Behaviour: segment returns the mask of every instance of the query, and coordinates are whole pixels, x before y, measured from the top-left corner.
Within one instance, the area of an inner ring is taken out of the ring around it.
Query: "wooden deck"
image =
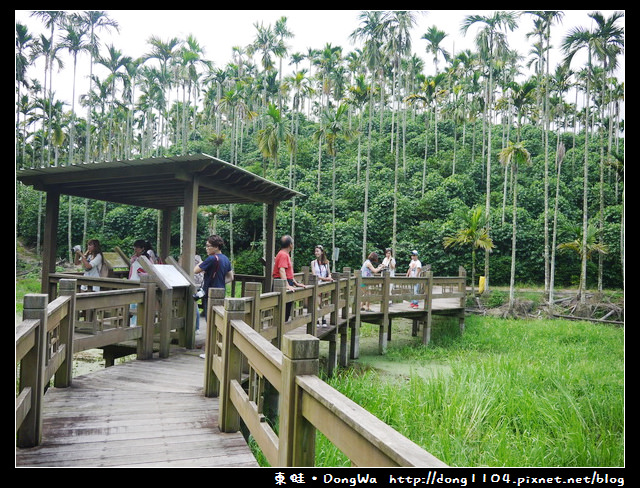
[[[30,467],[257,467],[258,465],[241,433],[221,433],[218,428],[218,398],[205,398],[202,392],[204,369],[204,362],[199,356],[201,349],[175,351],[167,359],[136,360],[74,378],[71,388],[50,388],[45,395],[42,446],[26,449],[16,449],[16,466]]]
[[[418,309],[410,308],[410,302],[406,301],[390,304],[389,309],[389,315],[393,318],[413,318],[423,316],[426,312],[424,308],[424,301],[420,299]],[[445,315],[452,313],[460,313],[464,311],[460,306],[460,300],[453,298],[437,298],[432,300],[432,312],[436,315],[440,314]],[[382,315],[380,311],[380,304],[375,303],[371,305],[371,312],[363,311],[361,313],[362,320],[367,321],[367,319],[378,319]]]

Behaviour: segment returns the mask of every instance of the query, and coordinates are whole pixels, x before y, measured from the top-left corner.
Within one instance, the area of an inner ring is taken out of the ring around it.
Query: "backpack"
[[[104,254],[102,254],[102,263],[99,270],[99,276],[102,277],[109,277],[109,275],[111,267],[107,262],[104,256]]]

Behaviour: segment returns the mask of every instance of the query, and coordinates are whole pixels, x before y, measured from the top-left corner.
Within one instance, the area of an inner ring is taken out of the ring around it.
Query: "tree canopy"
[[[614,75],[618,60],[624,55],[624,31],[619,25],[622,12],[608,18],[594,11],[590,26],[569,32],[565,38],[552,40],[550,27],[563,16],[559,11],[497,12],[491,17],[467,16],[460,31],[475,35],[476,51],[447,52],[439,45],[447,34],[434,25],[420,38],[427,44],[424,61],[410,52],[412,12],[363,11],[351,37],[362,40],[362,50],[324,44],[302,53],[288,52],[286,40],[292,36],[284,16],[274,26],[257,23],[253,42],[235,49],[225,67],[213,67],[196,38],[149,39],[148,54],[138,60],[101,41],[101,33],[119,28],[106,12],[34,11],[33,15],[42,21],[42,32],[33,32],[16,22],[16,168],[80,164],[85,162],[205,152],[305,194],[278,207],[278,231],[296,236],[295,267],[309,264],[316,244],[340,250],[334,267],[358,269],[367,253],[393,247],[400,268],[409,264],[409,252],[415,248],[438,275],[456,274],[460,264],[470,269],[475,255],[463,246],[444,245],[463,238],[479,208],[485,221],[483,241],[494,244],[485,256],[484,274],[496,285],[517,281],[559,286],[623,286],[624,245],[624,122],[621,118],[625,87]],[[60,223],[68,228],[67,236],[59,236],[61,254],[67,255],[71,246],[89,238],[100,238],[104,248],[128,245],[139,237],[154,241],[158,231],[156,212],[70,198],[62,203]],[[262,273],[262,208],[234,205],[227,208],[200,209],[199,243],[213,232],[227,240],[237,272]],[[42,195],[17,185],[17,235],[29,245],[40,244]],[[83,52],[92,62],[108,67],[109,75],[101,79],[91,73],[74,73],[75,102],[70,108],[58,100],[50,85],[61,69],[74,70],[76,57]],[[519,14],[535,17],[528,58],[510,49],[505,33],[516,28]],[[587,253],[555,253],[554,246],[575,241],[577,235],[583,240],[579,250],[594,244],[609,251],[587,258]],[[547,54],[552,43],[563,48],[564,62],[551,72]],[[536,66],[534,75],[523,80],[518,76],[525,64]],[[89,89],[75,90],[75,83],[81,76],[91,80]],[[574,55],[583,49],[588,55],[586,64],[577,66]],[[176,219],[173,245],[179,253],[179,223]],[[436,75],[425,75],[425,63],[434,63]],[[285,62],[296,67],[292,75],[282,74]],[[43,72],[34,70],[36,59],[45,59]]]

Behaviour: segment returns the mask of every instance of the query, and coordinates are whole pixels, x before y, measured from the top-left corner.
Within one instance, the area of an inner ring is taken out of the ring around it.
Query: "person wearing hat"
[[[422,267],[422,265],[418,258],[418,251],[414,249],[411,253],[411,259],[408,270],[406,276],[409,277],[418,277]],[[412,300],[410,306],[410,307],[415,309],[418,308],[418,300]],[[419,294],[420,286],[417,282],[414,286],[414,294]]]

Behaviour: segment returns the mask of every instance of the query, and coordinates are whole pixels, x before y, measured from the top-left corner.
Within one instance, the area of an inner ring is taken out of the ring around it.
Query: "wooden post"
[[[192,293],[189,286],[183,293],[185,302],[185,324],[184,328],[185,332],[184,337],[185,335],[184,342],[180,344],[183,345],[188,349],[194,349],[196,342],[196,324],[199,320],[199,310],[196,302],[192,298]],[[180,290],[175,290],[175,294],[180,293]]]
[[[265,242],[265,267],[264,274],[265,278],[264,287],[265,290],[272,290],[273,279],[272,275],[276,252],[276,210],[279,203],[275,202],[270,204],[266,205],[266,220],[265,225],[266,229]]]
[[[334,272],[331,274],[333,281],[334,285],[331,294],[331,300],[334,306],[333,310],[330,316],[330,323],[337,327],[339,322],[339,309],[340,287],[340,273]]]
[[[460,304],[461,312],[459,318],[459,328],[461,333],[463,333],[465,328],[465,318],[466,296],[466,271],[464,267],[460,266],[459,269],[459,276],[462,278],[460,282],[459,288],[459,292],[462,293],[462,297],[460,299]]]
[[[306,285],[310,285],[310,276],[313,276],[313,272],[312,274],[309,266],[302,266],[301,269],[302,276],[302,280],[301,282]],[[308,298],[303,299],[303,307],[310,311],[310,308]]]
[[[154,330],[155,310],[155,302],[156,285],[150,276],[143,274],[140,278],[141,287],[145,288],[145,299],[143,303],[138,304],[138,320],[137,325],[143,327],[142,337],[138,339],[137,350],[137,359],[151,359],[153,356]],[[162,339],[163,334],[161,329],[160,354],[166,354],[168,357],[168,344],[163,344]],[[142,324],[139,323],[142,319]]]
[[[351,279],[351,269],[347,267],[343,267],[342,277],[345,281],[344,284],[345,290],[344,294],[345,300],[345,305],[342,310],[342,318],[346,320],[348,326],[350,315],[350,309],[351,301],[353,298],[353,289]]]
[[[260,305],[262,290],[262,284],[257,282],[247,282],[245,285],[245,289],[244,296],[252,299],[250,303],[250,326],[256,331],[260,332],[262,328],[260,309]]]
[[[31,405],[30,409],[17,433],[16,446],[21,447],[32,447],[40,444],[42,440],[42,406],[44,394],[44,383],[43,378],[45,367],[45,355],[47,347],[47,312],[48,296],[44,294],[26,294],[23,300],[23,320],[33,319],[39,321],[33,346],[29,353],[22,359],[20,371],[20,388],[31,387]]]
[[[164,263],[166,263],[167,259],[170,255],[171,226],[171,221],[172,209],[163,209],[161,215],[161,224],[160,241],[159,245],[158,254],[161,258]],[[191,271],[190,269],[185,271]]]
[[[195,241],[197,228],[198,199],[199,191],[199,178],[194,175],[191,180],[185,182],[183,224],[182,255],[180,261],[181,266],[190,277],[193,270],[196,245]],[[184,329],[184,334],[180,336],[180,344],[189,349],[195,348],[195,317],[197,313],[197,307],[194,301],[190,300],[186,302],[186,321]]]
[[[315,457],[315,440],[316,428],[302,416],[301,390],[296,386],[296,377],[300,375],[317,375],[319,371],[319,339],[308,334],[301,336],[284,336],[282,342],[282,389],[279,400],[279,410],[280,418],[279,427],[278,466],[313,466]]]
[[[277,333],[275,346],[280,350],[282,334],[283,336],[284,325],[288,318],[287,313],[289,308],[287,305],[287,281],[282,279],[273,279],[273,291],[279,293],[278,302],[278,309],[276,313],[274,313],[274,317]]]
[[[413,337],[417,336],[417,333],[419,329],[420,320],[415,318],[413,319],[412,320],[412,329],[411,336]]]
[[[379,354],[385,354],[387,350],[387,342],[390,338],[391,334],[391,326],[389,312],[389,295],[390,275],[389,271],[383,271],[382,290],[382,295],[380,307],[380,310],[382,314],[382,321],[379,328]],[[385,334],[385,326],[387,330]]]
[[[336,273],[339,285],[337,288],[337,297],[336,308],[340,307],[340,292],[341,288],[344,289],[344,298],[345,302],[344,306],[339,308],[336,314],[337,323],[336,324],[337,330],[340,336],[339,360],[339,364],[344,367],[348,366],[349,346],[348,342],[349,340],[348,327],[349,323],[348,319],[349,297],[349,277],[348,273]],[[344,323],[339,325],[339,322],[344,318]]]
[[[426,278],[425,289],[425,303],[424,305],[426,313],[426,320],[423,326],[423,344],[427,346],[430,340],[432,319],[433,281],[433,272],[430,270],[425,273]]]
[[[357,270],[355,273],[354,296],[354,318],[351,330],[351,359],[355,359],[359,358],[359,347],[360,325],[361,316],[360,311],[360,307],[362,296],[362,290],[361,283],[362,285],[361,271]]]
[[[317,334],[317,322],[319,318],[318,310],[322,305],[319,295],[319,280],[317,275],[313,274],[308,274],[304,283],[313,288],[311,296],[308,300],[308,305],[307,310],[310,315],[310,321],[307,325],[307,334],[315,337]]]
[[[49,283],[49,274],[55,273],[57,246],[57,235],[59,219],[60,192],[49,190],[46,194],[45,221],[43,241],[42,265],[41,278],[41,292],[46,294],[50,297],[49,300],[53,300],[52,293]]]
[[[73,279],[61,279],[59,283],[59,296],[70,296],[67,316],[63,320],[60,326],[61,327],[60,334],[62,340],[65,345],[65,360],[56,373],[54,381],[54,387],[66,387],[71,386],[73,370],[73,348],[75,317],[77,280]]]
[[[218,333],[216,323],[216,313],[207,314],[206,316],[207,324],[206,328],[205,349],[204,382],[203,388],[205,397],[218,397],[220,393],[220,378],[217,377],[213,370],[213,366],[214,356],[218,355],[222,356],[221,351],[218,351],[216,345]]]
[[[214,306],[224,306],[225,301],[226,289],[224,288],[208,288],[208,300],[207,313],[206,311],[207,316],[212,312],[211,308]]]
[[[219,395],[220,385],[220,381],[213,371],[213,364],[214,356],[218,355],[216,344],[217,339],[216,314],[213,309],[214,306],[224,305],[226,289],[221,288],[208,288],[206,318],[207,322],[205,344],[205,359],[204,382],[204,394],[208,397],[215,397]]]
[[[197,219],[199,184],[197,175],[185,182],[184,197],[183,225],[182,248],[182,254],[180,262],[181,266],[187,273],[191,274],[194,266],[194,259],[196,246],[195,241],[196,235]]]
[[[241,383],[242,359],[242,355],[238,349],[234,344],[234,330],[231,324],[232,320],[240,319],[244,320],[247,312],[247,300],[240,298],[227,298],[225,301],[225,330],[223,343],[222,360],[222,367],[223,375],[220,386],[219,415],[219,424],[221,432],[237,432],[240,428],[240,416],[237,410],[232,404],[230,392],[231,382],[234,380]]]

